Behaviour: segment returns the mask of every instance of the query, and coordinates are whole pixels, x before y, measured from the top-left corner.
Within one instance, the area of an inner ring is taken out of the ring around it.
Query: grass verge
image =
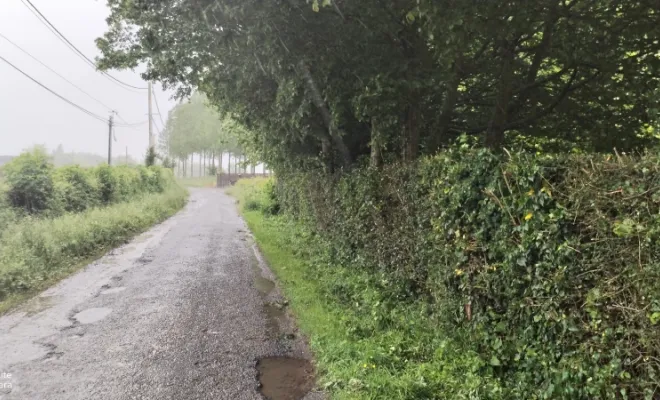
[[[494,384],[478,376],[480,362],[476,355],[454,352],[461,337],[460,331],[449,335],[431,318],[424,302],[409,303],[386,297],[379,288],[386,277],[366,273],[334,261],[332,247],[302,223],[281,215],[269,215],[263,210],[272,210],[271,199],[267,192],[268,179],[241,180],[227,192],[239,199],[241,211],[265,257],[278,279],[302,330],[309,338],[319,374],[320,386],[329,392],[333,399],[483,399],[483,393],[497,392]]]
[[[177,182],[181,185],[185,187],[215,187],[217,182],[216,176],[205,176],[207,177],[181,178],[177,178]]]
[[[162,193],[145,195],[137,199],[75,214],[68,214],[55,218],[25,218],[6,228],[0,237],[0,313],[6,311],[20,302],[67,276],[108,250],[124,243],[136,235],[171,216],[185,205],[187,192],[178,185],[171,185]]]

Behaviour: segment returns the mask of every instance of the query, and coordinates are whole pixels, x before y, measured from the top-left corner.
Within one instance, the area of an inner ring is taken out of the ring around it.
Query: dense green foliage
[[[337,263],[333,242],[317,232],[315,228],[283,214],[273,215],[273,191],[263,187],[262,180],[239,181],[231,191],[240,199],[243,213],[256,240],[272,268],[277,275],[303,333],[309,336],[319,372],[319,385],[332,393],[331,398],[352,400],[363,399],[467,399],[498,398],[498,386],[493,378],[479,373],[483,363],[475,353],[464,351],[468,346],[460,344],[463,338],[460,330],[445,331],[425,301],[397,301],[382,289],[388,279],[348,264]]]
[[[322,364],[338,366],[342,360],[373,359],[379,380],[361,380],[355,368],[328,367],[346,398],[651,399],[657,397],[660,302],[658,283],[658,157],[631,158],[598,154],[641,150],[657,145],[660,53],[660,17],[655,0],[619,1],[563,1],[343,0],[267,2],[255,0],[107,0],[112,10],[107,34],[96,42],[103,53],[102,68],[148,66],[144,77],[178,89],[182,98],[200,90],[217,110],[242,126],[239,141],[271,166],[278,175],[277,200],[246,202],[247,210],[282,210],[304,222],[303,227],[279,221],[268,229],[294,234],[301,256],[311,259],[297,277],[318,280],[307,284],[347,316],[338,320],[346,330],[325,344],[343,336],[350,351],[316,346]],[[455,147],[470,142],[482,146],[467,149]],[[294,247],[283,238],[277,243],[284,248]],[[317,330],[312,333],[326,339],[329,334]],[[504,148],[520,150],[510,157]]]
[[[3,173],[8,187],[6,194],[9,203],[14,207],[23,209],[28,212],[33,213],[44,211],[51,206],[54,195],[54,186],[52,174],[53,167],[48,157],[40,148],[33,151],[24,153],[7,164],[3,168]]]
[[[226,170],[231,167],[232,157],[235,165],[238,161],[237,157],[244,155],[236,140],[245,130],[228,116],[223,116],[214,110],[209,104],[205,96],[199,93],[194,93],[189,100],[177,104],[170,112],[166,126],[160,137],[160,151],[181,162],[180,171],[182,176],[194,177],[194,168],[193,164],[188,168],[188,160],[192,161],[194,154],[199,154],[199,176],[214,175],[218,172],[217,164]],[[252,157],[254,165],[257,159]]]
[[[54,174],[54,179],[56,187],[55,192],[57,193],[60,206],[65,212],[81,212],[89,208],[95,207],[99,205],[101,200],[98,181],[98,178],[79,166],[71,166],[57,169]]]
[[[52,164],[48,155],[39,148],[21,155],[1,168],[6,187],[1,193],[5,198],[7,203],[18,211],[30,214],[46,214],[52,216],[67,212],[80,212],[90,208],[128,200],[145,193],[162,192],[172,179],[170,172],[158,167],[126,166],[112,167],[105,165],[85,169],[78,166],[55,168]]]
[[[107,0],[112,11],[107,34],[96,42],[104,55],[100,66],[127,68],[147,62],[146,78],[179,88],[181,97],[200,89],[216,107],[247,127],[243,140],[277,170],[287,166],[350,166],[362,156],[370,154],[375,164],[397,158],[411,160],[424,153],[432,154],[462,133],[477,137],[486,146],[498,148],[506,144],[557,150],[577,149],[611,152],[613,146],[625,151],[645,145],[657,126],[660,55],[660,17],[655,0],[615,1],[542,0],[538,1],[370,0],[351,3],[345,0],[266,2],[258,0],[145,0],[137,1]]]
[[[171,155],[185,161],[192,153],[211,152],[233,152],[237,150],[234,134],[229,128],[230,121],[224,119],[207,104],[207,99],[202,95],[196,92],[189,100],[176,105],[170,112],[166,126],[161,137],[161,147],[168,150]]]
[[[69,213],[53,218],[23,218],[8,226],[0,234],[0,310],[3,302],[9,296],[33,293],[74,271],[87,260],[100,255],[109,249],[122,244],[137,234],[172,215],[184,205],[187,193],[177,185],[169,183],[163,192],[142,195],[129,201],[113,204],[103,208],[89,209],[80,213]]]
[[[175,182],[171,171],[158,167],[111,167],[106,165],[86,169],[76,166],[54,168],[45,152],[37,149],[21,155],[2,167],[0,178],[0,302],[10,295],[28,292],[43,288],[44,284],[64,275],[83,260],[120,243],[177,211],[184,204],[186,193]]]
[[[371,299],[366,299],[361,287],[353,288],[350,279],[335,281],[328,294],[336,301],[355,308],[361,319],[377,318],[378,323],[364,322],[350,339],[357,342],[395,324],[403,329],[396,310],[422,302],[425,314],[413,317],[432,320],[438,335],[436,343],[413,340],[396,349],[398,359],[388,366],[397,370],[405,360],[421,362],[439,351],[440,337],[462,344],[451,352],[478,355],[477,375],[497,384],[492,391],[482,391],[478,398],[529,399],[655,398],[660,368],[660,246],[660,159],[652,154],[640,158],[607,156],[533,157],[525,155],[495,156],[486,150],[452,149],[421,161],[417,168],[359,169],[330,183],[322,174],[298,174],[280,177],[277,196],[284,211],[315,230],[327,243],[327,262],[367,279]],[[437,382],[427,382],[428,390],[407,398],[442,398],[443,377]]]

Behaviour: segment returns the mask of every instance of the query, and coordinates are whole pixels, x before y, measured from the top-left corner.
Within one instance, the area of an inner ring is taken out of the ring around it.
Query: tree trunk
[[[504,143],[504,137],[508,115],[509,104],[511,100],[513,91],[514,66],[513,64],[515,55],[512,43],[504,43],[500,48],[502,59],[500,78],[498,93],[492,117],[489,123],[489,126],[486,133],[485,142],[486,147],[493,149],[498,149],[502,147]]]
[[[219,156],[219,166],[218,173],[221,174],[223,173],[223,153],[224,152],[220,151]]]
[[[412,104],[409,105],[406,113],[406,122],[404,128],[404,138],[405,142],[404,147],[404,152],[403,156],[404,162],[412,162],[417,158],[419,150],[419,141],[420,137],[419,128],[419,111],[417,102],[415,99]]]
[[[451,122],[453,117],[454,109],[458,100],[459,89],[463,76],[463,55],[460,51],[454,63],[452,75],[447,88],[440,113],[439,124],[439,128],[437,133],[433,138],[431,145],[431,150],[434,152],[438,150],[442,144],[448,140],[448,135]]]
[[[541,66],[547,55],[552,43],[554,30],[559,19],[558,12],[558,3],[551,2],[544,23],[541,40],[535,51],[531,64],[527,72],[524,82],[524,89],[520,91],[514,104],[510,106],[508,115],[513,116],[519,114],[520,110],[524,108],[525,104],[529,102],[535,110],[535,105],[541,99],[538,99],[541,88],[535,85]]]
[[[193,178],[194,176],[194,153],[191,153],[191,158],[190,162],[191,166],[190,177]]]
[[[372,118],[371,123],[371,140],[370,144],[371,150],[371,156],[370,161],[371,167],[380,169],[382,165],[382,146],[383,146],[381,133],[378,128],[375,118]]]
[[[216,168],[214,168],[216,171],[216,176],[217,174],[217,169],[215,161],[215,152],[214,150],[211,154],[211,165]]]
[[[300,62],[299,66],[302,72],[303,77],[308,87],[312,102],[318,109],[325,124],[332,142],[339,153],[342,164],[345,167],[350,166],[351,160],[351,155],[349,150],[343,140],[342,133],[338,128],[335,123],[328,107],[322,96],[321,92],[311,74],[310,70],[304,62]]]

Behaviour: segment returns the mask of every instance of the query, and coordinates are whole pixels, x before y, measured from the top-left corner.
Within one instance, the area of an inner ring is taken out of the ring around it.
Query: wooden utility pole
[[[108,145],[108,165],[112,165],[112,139],[113,125],[113,121],[114,115],[111,113],[109,117],[109,121],[108,126],[109,124]]]
[[[148,81],[148,117],[149,139],[149,148],[154,150],[155,146],[155,139],[153,133],[153,125],[152,102],[152,83]]]
[[[126,145],[125,154],[125,164],[128,165],[128,148]]]

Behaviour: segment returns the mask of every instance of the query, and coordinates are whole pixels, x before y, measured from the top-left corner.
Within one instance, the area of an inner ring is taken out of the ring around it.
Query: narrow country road
[[[191,192],[190,201],[185,210],[58,284],[10,314],[0,317],[0,399],[76,400],[135,399],[315,399],[323,396],[310,392],[313,386],[313,373],[305,345],[286,311],[286,304],[273,281],[273,277],[257,252],[246,226],[238,214],[234,200],[218,189],[198,189]]]

